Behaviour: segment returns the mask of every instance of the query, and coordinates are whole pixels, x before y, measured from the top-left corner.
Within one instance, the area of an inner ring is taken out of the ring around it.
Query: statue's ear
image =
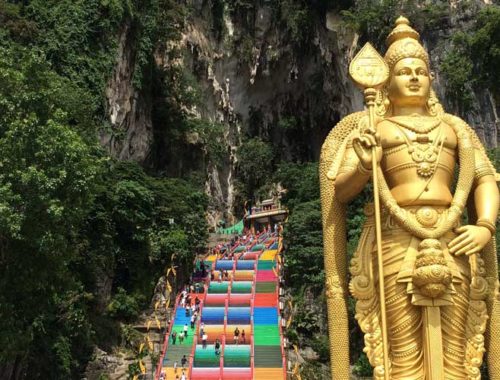
[[[434,71],[431,71],[429,76],[430,76],[431,81],[434,81],[435,77],[435,75]]]

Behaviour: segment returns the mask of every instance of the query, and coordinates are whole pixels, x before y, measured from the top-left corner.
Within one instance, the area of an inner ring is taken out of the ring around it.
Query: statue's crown
[[[412,28],[408,19],[402,16],[400,16],[396,21],[396,26],[389,34],[387,38],[388,49],[384,57],[391,70],[398,61],[404,58],[421,58],[429,67],[429,57],[423,46],[420,44],[419,37],[419,33]]]

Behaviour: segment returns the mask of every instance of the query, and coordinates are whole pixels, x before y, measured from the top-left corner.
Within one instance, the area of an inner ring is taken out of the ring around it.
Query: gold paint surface
[[[368,110],[348,115],[333,128],[323,144],[320,161],[320,176],[326,284],[332,379],[349,379],[349,343],[346,299],[348,290],[356,300],[356,318],[364,334],[365,351],[374,370],[374,380],[479,380],[484,353],[488,351],[488,367],[490,378],[500,380],[500,302],[495,239],[493,235],[499,207],[498,176],[476,134],[464,121],[444,111],[432,88],[428,54],[419,41],[419,36],[405,17],[400,17],[388,38],[389,47],[383,60],[371,45],[365,45],[351,63],[349,71],[352,78],[363,89]],[[351,277],[348,284],[346,249],[346,204],[359,194],[373,177],[381,208],[368,204],[365,208],[366,219],[356,252],[349,265]],[[467,208],[469,225],[461,226],[461,218]]]

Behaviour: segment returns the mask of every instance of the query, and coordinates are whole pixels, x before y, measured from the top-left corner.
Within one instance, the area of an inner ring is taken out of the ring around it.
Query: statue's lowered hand
[[[454,230],[459,235],[448,244],[449,252],[457,256],[464,254],[469,255],[479,253],[490,240],[491,238],[491,232],[485,227],[473,225],[460,226]]]

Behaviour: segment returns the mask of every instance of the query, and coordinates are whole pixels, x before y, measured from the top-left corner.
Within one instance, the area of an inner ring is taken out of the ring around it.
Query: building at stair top
[[[279,241],[274,234],[266,233],[253,237],[252,242],[239,240],[229,250],[233,252],[240,251],[232,260],[218,260],[216,255],[209,256],[213,261],[207,264],[207,268],[213,268],[215,272],[214,280],[210,282],[210,274],[206,279],[203,295],[198,294],[201,304],[200,317],[196,322],[194,330],[190,328],[190,318],[182,307],[177,307],[171,327],[179,335],[187,323],[188,327],[188,336],[181,345],[178,338],[174,346],[171,333],[166,338],[161,360],[155,379],[158,379],[160,372],[167,374],[167,379],[175,379],[173,372],[173,363],[177,360],[179,368],[183,354],[189,359],[188,371],[188,379],[195,380],[236,380],[284,380],[286,376],[285,359],[280,325],[281,321],[278,306],[277,249],[272,247]],[[217,273],[228,271],[228,277],[220,282]],[[201,332],[201,322],[207,339],[204,348]],[[216,354],[215,345],[217,341],[220,345],[220,352]],[[235,340],[236,329],[240,332]],[[261,245],[258,249],[252,250],[257,245]]]

